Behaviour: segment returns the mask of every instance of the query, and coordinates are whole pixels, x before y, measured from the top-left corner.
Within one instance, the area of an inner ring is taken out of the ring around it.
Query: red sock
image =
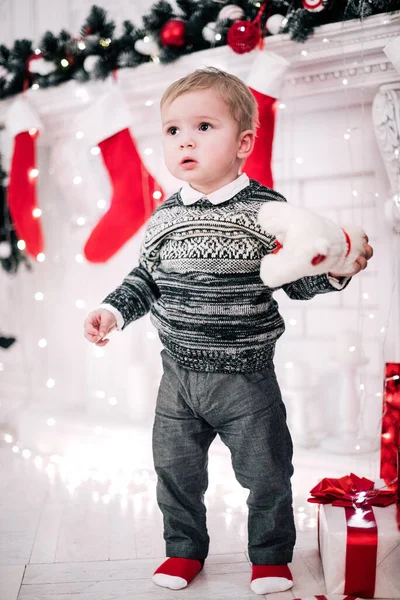
[[[88,261],[96,263],[105,262],[111,257],[134,235],[151,215],[156,205],[153,193],[161,191],[159,186],[144,166],[138,153],[133,139],[127,127],[112,136],[99,143],[104,163],[108,171],[113,189],[113,195],[110,208],[95,227],[85,245],[84,253]]]
[[[18,238],[26,242],[26,252],[36,259],[38,254],[43,252],[44,247],[43,234],[41,225],[40,214],[34,214],[34,209],[38,210],[36,186],[36,180],[38,173],[36,166],[36,142],[41,124],[38,117],[28,102],[27,98],[19,98],[13,103],[6,117],[6,127],[10,134],[14,136],[14,145],[8,190],[8,202],[9,210]]]
[[[201,570],[204,562],[196,559],[178,558],[174,557],[168,559],[160,565],[153,575],[153,580],[158,586],[165,587],[172,589],[181,589],[187,586],[196,576]]]
[[[271,161],[272,157],[275,122],[277,107],[277,99],[280,95],[286,70],[290,64],[285,59],[273,53],[263,50],[255,51],[255,59],[250,72],[247,83],[257,102],[259,114],[259,125],[254,147],[252,154],[248,157],[244,166],[244,170],[250,178],[254,179],[269,188],[273,188],[273,178]]]
[[[293,578],[290,570],[287,565],[253,565],[252,569],[251,586],[252,591],[258,594],[262,594],[273,593],[288,590],[293,586]]]

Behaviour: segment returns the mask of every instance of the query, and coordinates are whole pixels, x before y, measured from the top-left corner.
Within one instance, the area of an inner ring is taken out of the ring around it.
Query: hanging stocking
[[[106,262],[110,258],[135,234],[150,216],[162,197],[161,188],[143,165],[128,127],[131,122],[131,114],[115,84],[113,89],[105,94],[91,107],[79,116],[78,129],[84,133],[84,137],[92,146],[99,145],[102,157],[112,183],[112,198],[110,207],[93,230],[85,245],[84,254],[88,261],[96,263]]]
[[[250,75],[247,82],[258,104],[259,116],[259,125],[254,150],[245,163],[244,170],[249,177],[270,188],[273,188],[273,178],[271,165],[277,100],[280,95],[285,73],[289,65],[285,59],[273,53],[259,50],[252,66]]]
[[[14,146],[11,165],[7,198],[10,212],[18,238],[25,241],[27,253],[36,258],[38,254],[43,252],[44,246],[40,215],[36,197],[36,182],[38,174],[36,162],[36,153],[35,144],[42,125],[38,116],[28,101],[26,97],[19,97],[11,106],[6,116],[6,130],[14,139]]]

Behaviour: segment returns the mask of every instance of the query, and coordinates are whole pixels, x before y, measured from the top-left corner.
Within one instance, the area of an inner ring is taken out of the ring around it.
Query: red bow
[[[325,504],[332,503],[333,506],[354,507],[359,507],[364,505],[381,507],[385,507],[397,502],[397,495],[394,491],[375,489],[374,482],[368,479],[359,477],[352,473],[337,479],[333,478],[323,478],[310,492],[313,497],[309,498],[307,502]]]

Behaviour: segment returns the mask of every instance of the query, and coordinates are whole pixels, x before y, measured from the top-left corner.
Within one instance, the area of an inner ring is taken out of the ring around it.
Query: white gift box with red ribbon
[[[393,504],[384,508],[378,507],[372,507],[377,529],[376,541],[377,545],[376,564],[370,564],[359,556],[359,560],[355,560],[353,564],[348,564],[349,550],[353,542],[349,533],[349,521],[346,517],[346,508],[326,504],[320,505],[319,518],[319,542],[327,592],[329,594],[350,594],[362,597],[385,598],[400,598],[400,534],[396,522],[397,505]],[[354,587],[363,577],[366,582],[375,576],[375,583],[373,595],[367,596],[360,590]],[[357,527],[363,522],[366,512],[364,508],[357,508],[356,513],[352,515],[350,525]],[[365,545],[374,544],[373,537],[368,533],[368,525],[365,531]],[[356,574],[357,582],[351,581]],[[357,549],[354,554],[357,558]]]

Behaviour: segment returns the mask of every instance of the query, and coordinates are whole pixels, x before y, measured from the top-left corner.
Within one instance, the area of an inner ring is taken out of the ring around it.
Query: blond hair
[[[254,131],[258,125],[258,107],[255,99],[247,85],[240,79],[234,75],[228,73],[213,67],[208,67],[204,69],[199,69],[171,84],[164,93],[161,99],[160,105],[162,109],[164,104],[172,102],[185,93],[213,88],[219,92],[221,97],[228,107],[233,117],[238,123],[240,132],[250,129]]]

